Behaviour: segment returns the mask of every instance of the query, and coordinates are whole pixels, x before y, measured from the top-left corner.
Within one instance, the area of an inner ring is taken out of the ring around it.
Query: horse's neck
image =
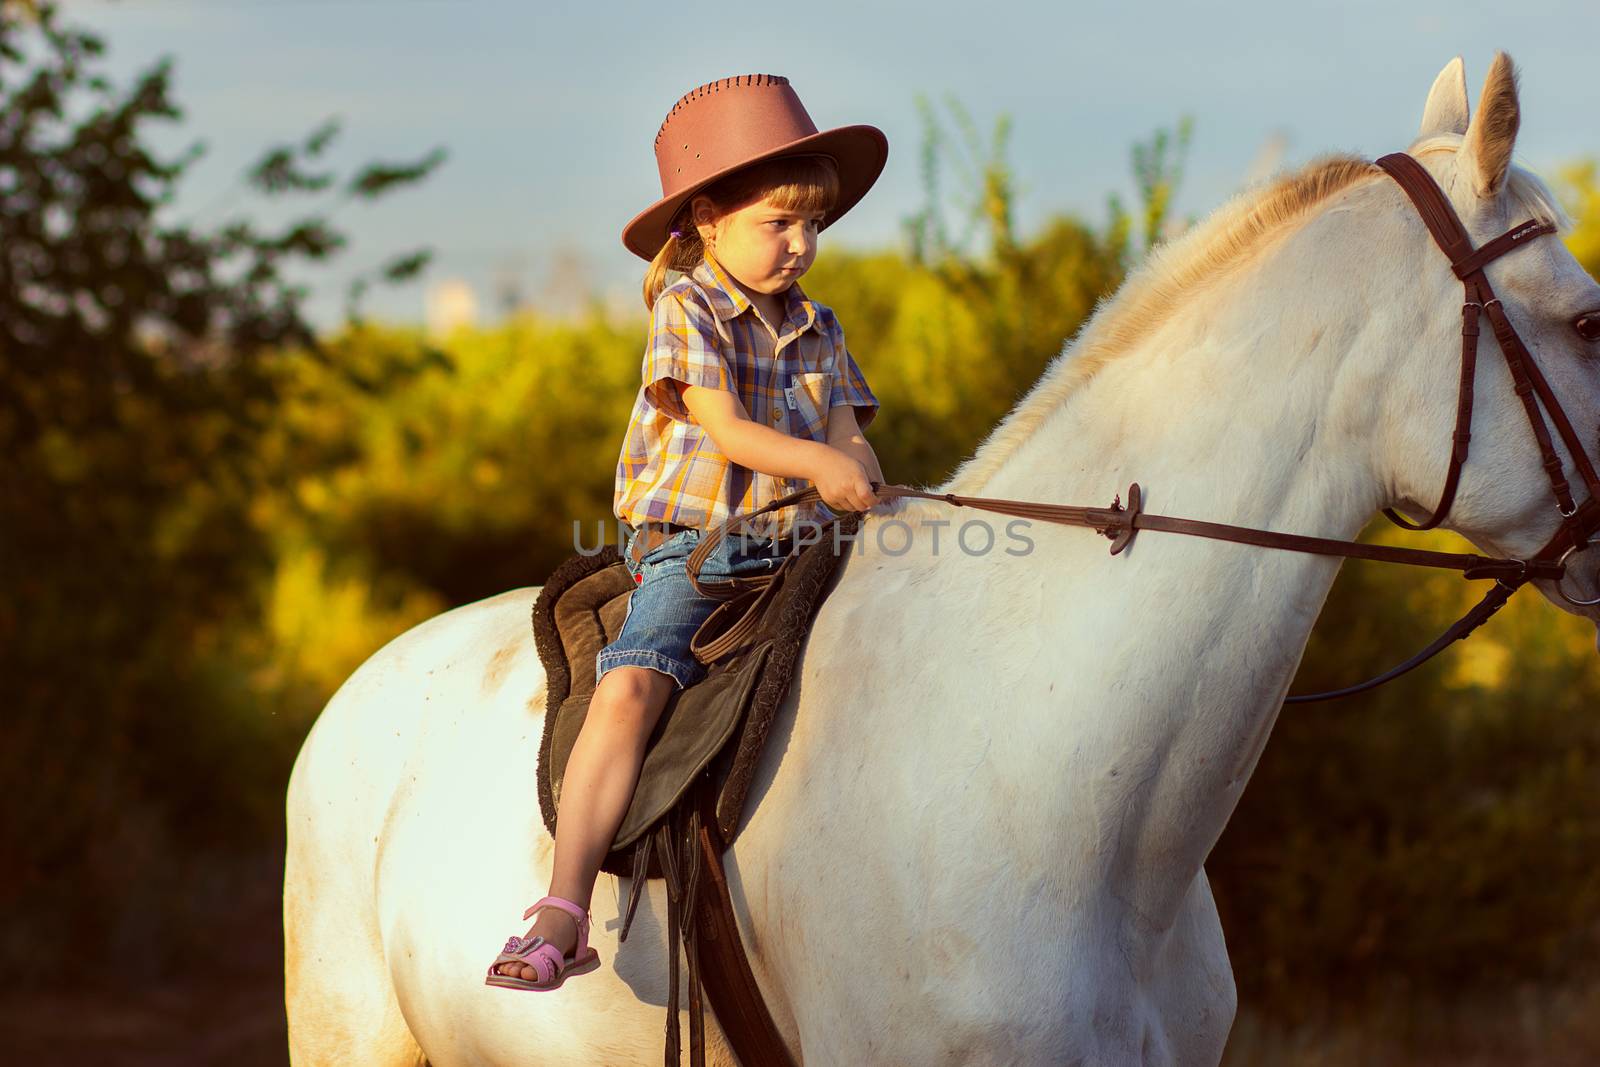
[[[1142,532],[1126,556],[1108,559],[1105,543],[1086,531],[1034,524],[1032,537],[1046,550],[990,567],[953,551],[936,560],[938,596],[961,604],[960,619],[933,638],[966,652],[982,619],[1010,619],[1005,654],[986,649],[997,677],[985,683],[998,697],[1021,743],[1006,755],[1042,794],[1028,816],[1045,833],[1101,835],[1085,844],[1112,864],[1139,868],[1131,892],[1142,914],[1171,914],[1227,820],[1257,758],[1338,566],[1333,560],[1150,531]],[[1352,357],[1357,348],[1371,348],[1372,317],[1359,322],[1326,293],[1298,293],[1292,265],[1276,261],[1188,301],[1140,345],[1107,363],[1037,426],[981,487],[982,495],[1102,506],[1134,480],[1144,487],[1147,511],[1342,539],[1354,536],[1384,497],[1373,455],[1379,415],[1371,402],[1371,356]],[[972,696],[970,680],[947,670],[958,700]]]

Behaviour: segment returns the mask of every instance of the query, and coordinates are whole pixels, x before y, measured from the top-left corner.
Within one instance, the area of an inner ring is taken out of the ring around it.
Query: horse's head
[[[1390,474],[1397,508],[1418,519],[1430,513],[1438,502],[1446,475],[1457,412],[1463,286],[1406,195],[1390,181],[1394,232],[1402,234],[1403,302],[1416,302],[1413,336],[1395,337],[1394,361],[1413,370],[1390,422],[1395,459]],[[1462,63],[1458,57],[1440,73],[1427,99],[1419,138],[1409,150],[1439,184],[1477,248],[1530,219],[1566,225],[1562,212],[1544,183],[1511,161],[1520,117],[1515,69],[1502,52],[1491,65],[1476,115],[1469,113]],[[1493,554],[1528,559],[1555,537],[1563,521],[1535,432],[1487,316],[1477,346],[1476,397],[1469,456],[1445,524]],[[1495,296],[1561,405],[1591,466],[1600,466],[1600,288],[1554,234],[1537,237],[1491,262],[1484,270]],[[1600,598],[1600,534],[1594,548],[1572,554],[1564,590],[1578,600]],[[1595,493],[1547,411],[1543,413],[1575,502],[1581,505]],[[1600,623],[1600,606],[1576,607],[1558,594],[1553,582],[1539,582],[1540,589],[1558,605]]]

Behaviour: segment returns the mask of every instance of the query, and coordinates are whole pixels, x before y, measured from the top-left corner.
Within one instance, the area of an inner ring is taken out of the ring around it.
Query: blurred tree
[[[309,360],[285,366],[284,392],[294,399],[277,410],[274,427],[262,442],[263,456],[282,476],[254,502],[254,520],[278,546],[280,563],[313,549],[348,573],[364,573],[398,603],[411,590],[424,591],[442,606],[465,603],[538,581],[574,551],[574,522],[581,522],[586,545],[596,543],[595,523],[610,520],[617,452],[638,385],[642,322],[629,329],[592,310],[581,319],[560,320],[525,312],[489,329],[460,328],[446,338],[451,367],[417,375],[376,393],[351,386],[345,375]],[[414,331],[367,325],[345,331],[327,342],[343,354],[339,362],[359,367],[378,366],[417,343]]]
[[[267,548],[248,521],[248,504],[263,475],[254,448],[278,398],[273,364],[289,355],[330,360],[299,310],[305,292],[287,278],[295,265],[325,261],[343,249],[344,238],[323,215],[300,218],[274,233],[237,220],[210,232],[164,221],[183,175],[202,149],[161,160],[144,143],[149,123],[182,118],[168,94],[170,63],[160,62],[120,93],[103,72],[103,40],[62,23],[55,3],[0,6],[0,447],[6,457],[0,484],[0,674],[13,681],[0,777],[30,783],[0,818],[0,861],[7,867],[0,907],[32,915],[34,926],[0,941],[0,962],[14,979],[62,959],[22,949],[78,927],[82,908],[98,894],[164,894],[174,888],[160,878],[133,885],[120,857],[151,853],[159,839],[182,833],[224,842],[237,828],[232,777],[281,771],[282,753],[263,752],[246,717],[230,722],[225,706],[238,681],[203,677],[214,625],[250,611],[251,577],[267,567]],[[317,162],[338,129],[328,122],[298,144],[273,148],[247,175],[248,186],[268,196],[341,189],[341,199],[378,197],[424,178],[443,158],[438,150],[411,164],[373,164],[343,179]],[[144,926],[110,931],[109,957],[161,964],[167,946]],[[403,279],[421,270],[427,255],[412,252],[378,268],[377,279]],[[161,810],[139,807],[161,797]]]

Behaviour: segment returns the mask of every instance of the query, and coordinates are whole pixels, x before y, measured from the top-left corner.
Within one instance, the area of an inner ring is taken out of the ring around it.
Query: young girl
[[[702,532],[812,483],[831,509],[861,511],[877,504],[868,480],[885,480],[863,430],[879,407],[830,309],[807,298],[797,283],[817,254],[817,233],[859,201],[880,174],[887,156],[887,138],[874,126],[846,126],[819,133],[785,77],[751,74],[710,83],[682,96],[660,127],[655,148],[664,196],[624,228],[623,244],[650,264],[643,289],[652,320],[642,379],[617,467],[614,512],[629,527],[623,557],[636,583],[618,639],[597,654],[597,687],[565,771],[549,894],[523,914],[536,919],[525,937],[512,937],[489,970],[488,985],[547,991],[598,966],[598,954],[588,946],[590,896],[601,862],[632,799],[647,740],[673,688],[690,686],[706,674],[689,649],[691,637],[719,602],[697,595],[684,567]],[[712,579],[772,570],[792,547],[798,524],[831,518],[819,508],[799,515],[790,506],[755,520],[757,536],[723,538],[701,570]],[[664,287],[669,269],[687,275]]]

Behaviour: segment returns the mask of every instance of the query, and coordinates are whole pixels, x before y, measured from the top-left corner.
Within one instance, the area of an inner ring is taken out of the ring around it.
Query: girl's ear
[[[691,217],[703,244],[710,248],[716,223],[716,214],[709,199],[704,196],[695,196],[691,202]]]

